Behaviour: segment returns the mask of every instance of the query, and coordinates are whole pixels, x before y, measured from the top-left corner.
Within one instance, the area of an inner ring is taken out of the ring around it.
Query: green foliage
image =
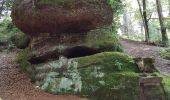
[[[14,33],[18,32],[18,30],[12,23],[10,19],[7,18],[3,20],[4,21],[0,23],[0,41],[5,41],[9,39]]]
[[[150,40],[152,42],[159,42],[162,40],[161,36],[162,38],[161,33],[159,30],[160,26],[159,20],[151,20],[151,24],[150,22],[149,26]]]
[[[132,34],[128,36],[126,35],[122,35],[121,37],[125,39],[137,41],[143,41],[144,40],[144,36],[142,35],[134,34]]]
[[[166,94],[167,98],[165,99],[169,100],[170,98],[170,76],[168,76],[162,75],[163,79],[163,83],[162,83],[164,87],[164,89],[166,92]]]
[[[30,38],[27,36],[22,32],[18,32],[14,34],[13,34],[9,40],[10,41],[18,48],[23,49],[27,47],[30,41]]]
[[[121,71],[122,69],[123,64],[117,60],[115,62],[115,66],[117,66],[117,69]]]
[[[29,58],[28,54],[29,56],[29,49],[27,48],[28,49],[24,49],[18,54],[17,58],[17,62],[21,67],[24,71],[26,71],[30,65],[29,61],[28,63]]]
[[[166,59],[170,60],[170,49],[169,48],[167,49],[163,49],[160,54],[161,54],[162,57]]]
[[[107,2],[111,5],[113,13],[114,18],[113,16],[112,27],[112,31],[113,33],[117,33],[117,29],[120,27],[120,15],[123,11],[123,4],[121,0],[107,0]]]
[[[19,48],[24,48],[28,45],[29,41],[29,38],[14,25],[13,24],[10,19],[6,18],[6,20],[5,18],[1,24],[0,22],[0,41],[3,42],[8,42],[9,49],[14,48],[15,46]]]
[[[88,33],[87,38],[87,44],[89,47],[96,48],[103,52],[104,51],[116,51],[121,52],[123,51],[122,47],[119,42],[119,36],[115,33],[112,31],[110,27],[104,27],[106,28],[98,29],[99,30],[94,30]]]

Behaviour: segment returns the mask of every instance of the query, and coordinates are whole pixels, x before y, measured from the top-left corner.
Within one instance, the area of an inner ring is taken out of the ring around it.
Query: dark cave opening
[[[37,58],[32,58],[28,60],[30,61],[29,62],[32,64],[38,64],[46,62],[46,60],[45,59]]]
[[[67,49],[62,53],[58,54],[60,53],[57,53],[57,51],[51,52],[47,54],[49,55],[45,55],[38,57],[33,57],[30,59],[29,60],[30,63],[33,64],[39,64],[44,63],[50,61],[56,60],[59,59],[59,56],[63,56],[69,59],[71,58],[75,58],[80,57],[88,56],[98,53],[102,52],[96,49],[83,46],[77,46],[72,48]]]
[[[96,49],[91,48],[83,46],[76,46],[78,47],[74,47],[70,49],[68,49],[64,52],[63,56],[68,57],[66,58],[71,58],[82,57],[92,55],[98,53],[100,53],[100,51]]]

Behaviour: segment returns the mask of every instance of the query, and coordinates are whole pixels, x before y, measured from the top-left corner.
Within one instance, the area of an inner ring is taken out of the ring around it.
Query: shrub
[[[27,47],[28,47],[30,40],[30,38],[23,33],[22,32],[18,32],[14,34],[14,36],[13,34],[9,40],[10,42],[11,40],[13,44],[18,48],[23,49]]]
[[[0,42],[7,42],[9,47],[8,48],[10,49],[16,47],[22,49],[26,48],[28,45],[30,40],[29,37],[28,37],[22,32],[17,28],[16,27],[11,21],[9,18],[7,18],[3,20],[0,24]]]
[[[29,58],[29,55],[28,57],[29,53],[29,49],[27,48],[28,49],[24,49],[18,54],[17,58],[17,62],[21,67],[24,71],[28,71],[27,70],[30,65],[29,60],[28,62]]]
[[[166,49],[166,50],[161,51],[161,56],[166,59],[170,60],[170,49]]]

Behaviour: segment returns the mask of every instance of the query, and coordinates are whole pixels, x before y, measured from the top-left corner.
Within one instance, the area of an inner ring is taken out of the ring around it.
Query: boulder
[[[132,59],[126,55],[121,53],[115,52],[107,52],[103,53],[100,53],[95,55],[77,58],[71,59],[69,59],[62,57],[58,60],[52,61],[48,61],[50,62],[46,63],[35,65],[35,77],[33,78],[37,84],[38,85],[45,91],[54,94],[75,94],[86,97],[91,98],[95,100],[105,100],[103,99],[109,100],[112,98],[123,98],[127,98],[126,94],[127,95],[131,97],[128,98],[136,98],[135,96],[131,96],[131,94],[135,93],[137,94],[138,79],[138,75],[137,74],[138,70],[137,66],[133,63],[131,61]],[[130,88],[132,92],[127,92]],[[125,82],[129,80],[128,84]],[[123,65],[121,65],[117,63],[121,63]]]
[[[112,22],[113,16],[111,7],[107,4],[106,0],[15,0],[14,7],[13,5],[12,15],[13,23],[20,29],[25,33],[35,35],[37,35],[41,33],[52,33],[56,34],[65,33],[85,33],[91,30],[104,26],[110,25]]]
[[[162,77],[152,76],[150,77],[140,77],[139,82],[140,85],[145,86],[156,86],[156,85],[160,86],[162,82]]]
[[[112,9],[106,0],[15,0],[13,7],[12,14],[12,20],[15,25],[22,31],[31,37],[30,49],[30,62],[37,63],[33,61],[38,60],[42,62],[48,60],[59,58],[60,54],[68,58],[72,58],[90,55],[98,53],[104,51],[121,51],[117,38],[113,40],[113,34],[111,31],[111,26],[113,18],[113,14]]]
[[[156,59],[151,58],[147,58],[139,57],[137,58],[133,58],[135,62],[138,66],[139,70],[142,72],[154,72],[156,69],[154,64],[155,60]]]
[[[55,94],[65,94],[78,95],[80,96],[89,98],[93,100],[112,100],[113,98],[117,100],[144,100],[139,98],[142,96],[143,97],[147,96],[145,100],[151,100],[155,99],[164,100],[165,98],[164,92],[165,93],[170,93],[162,90],[164,88],[159,85],[152,85],[152,87],[144,87],[146,91],[145,91],[143,95],[143,91],[139,91],[141,90],[140,82],[150,83],[151,82],[157,82],[157,79],[141,80],[140,77],[139,70],[135,63],[134,64],[133,59],[125,54],[116,52],[105,52],[101,53],[89,56],[71,59],[68,59],[64,57],[60,57],[60,59],[59,60],[51,61],[44,63],[36,65],[34,65],[35,70],[33,78],[36,84],[43,90],[50,93]],[[158,80],[159,82],[163,82],[163,80]],[[169,88],[170,88],[167,84],[163,86],[167,86]],[[163,77],[165,76],[160,76]]]

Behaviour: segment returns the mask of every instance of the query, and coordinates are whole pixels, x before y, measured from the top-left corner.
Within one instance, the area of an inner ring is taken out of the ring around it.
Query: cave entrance
[[[83,46],[76,46],[78,47],[74,47],[70,49],[68,49],[64,52],[63,56],[68,57],[66,58],[71,58],[82,57],[92,55],[98,53],[100,53],[100,51],[96,49],[91,48]]]
[[[61,55],[69,59],[70,58],[74,58],[87,56],[91,55],[102,52],[96,49],[83,46],[77,46],[69,49],[67,49],[62,53],[60,54],[56,53],[57,51],[52,52],[47,55],[45,55],[38,57],[33,57],[29,59],[29,62],[32,64],[36,64],[45,63],[45,62],[54,60],[59,59],[59,55]]]

